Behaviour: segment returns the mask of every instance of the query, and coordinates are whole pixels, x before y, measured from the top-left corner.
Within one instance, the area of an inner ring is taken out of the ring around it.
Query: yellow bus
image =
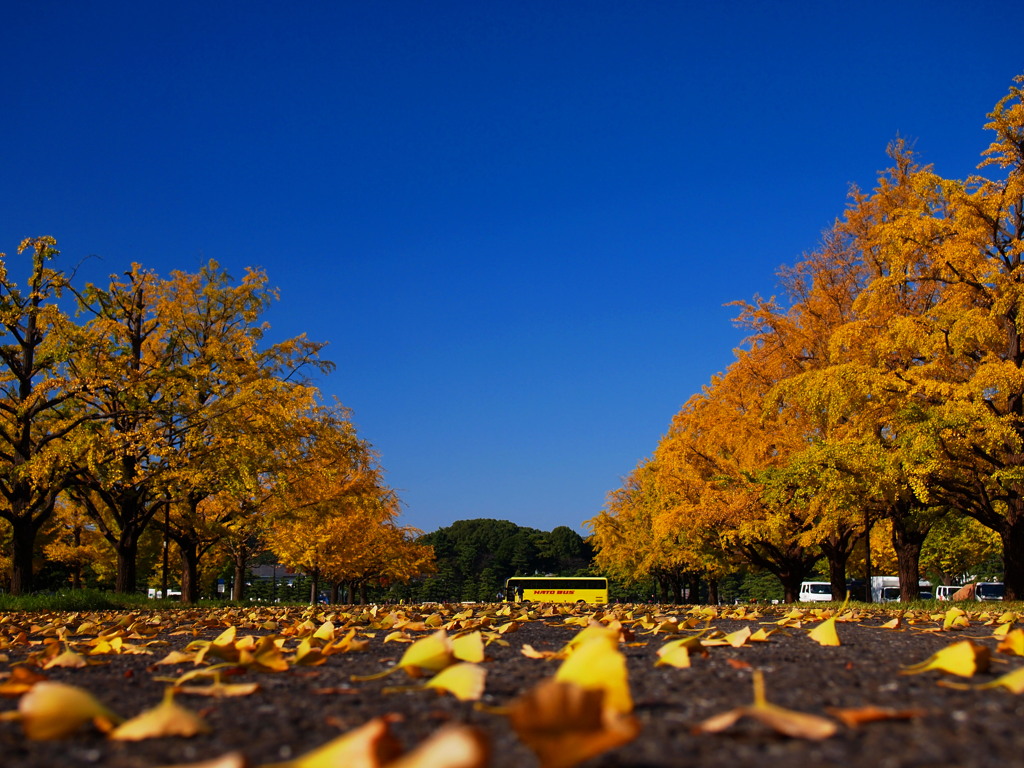
[[[506,582],[504,596],[505,602],[517,602],[526,601],[601,604],[608,604],[608,581],[606,577],[511,577]]]

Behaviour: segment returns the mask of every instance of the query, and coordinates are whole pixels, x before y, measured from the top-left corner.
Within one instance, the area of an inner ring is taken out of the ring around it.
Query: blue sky
[[[11,258],[23,236],[54,235],[69,269],[91,254],[81,273],[97,280],[136,261],[163,274],[217,259],[238,277],[248,264],[263,267],[282,296],[269,315],[274,339],[302,333],[324,342],[338,370],[318,383],[350,408],[405,503],[403,522],[430,531],[459,519],[491,516],[547,530],[565,524],[579,531],[642,456],[649,455],[680,405],[729,362],[742,337],[725,303],[776,292],[775,270],[811,249],[844,207],[850,183],[871,187],[892,139],[903,135],[946,177],[971,174],[989,140],[984,117],[1024,67],[1024,49],[1005,28],[1007,5],[987,2],[486,2],[55,2],[7,3],[2,24],[0,247]]]

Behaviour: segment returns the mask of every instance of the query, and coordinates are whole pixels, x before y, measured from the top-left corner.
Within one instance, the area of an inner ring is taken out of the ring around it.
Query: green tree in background
[[[495,601],[502,590],[506,579],[512,576],[537,574],[572,575],[589,572],[593,554],[592,548],[581,536],[566,526],[560,526],[549,532],[520,526],[508,521],[489,519],[462,520],[421,537],[418,542],[433,546],[436,560],[436,572],[421,583],[416,599],[439,601]]]

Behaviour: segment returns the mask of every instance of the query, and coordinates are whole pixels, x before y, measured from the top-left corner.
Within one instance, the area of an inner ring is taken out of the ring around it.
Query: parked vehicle
[[[978,582],[975,587],[975,599],[978,601],[1002,601],[1004,598],[1004,584],[1001,582]]]
[[[798,600],[802,602],[833,601],[831,582],[809,581],[801,583]]]
[[[935,588],[935,597],[941,601],[949,601],[956,592],[962,588],[956,585],[937,585]]]
[[[871,594],[873,602],[894,602],[901,600],[901,591],[898,576],[877,576],[871,578]],[[932,599],[932,585],[930,581],[921,579],[919,583],[919,599]]]

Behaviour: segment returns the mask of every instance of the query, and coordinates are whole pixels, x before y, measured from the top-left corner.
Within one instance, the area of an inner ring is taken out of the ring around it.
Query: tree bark
[[[235,551],[233,559],[234,563],[232,598],[235,601],[240,601],[244,599],[245,587],[245,576],[247,568],[247,555],[244,548],[240,548]]]
[[[902,514],[892,517],[892,542],[897,558],[897,570],[900,583],[901,602],[915,601],[920,599],[920,556],[922,547],[932,524],[918,525],[911,515]]]
[[[32,592],[33,584],[33,560],[35,541],[39,530],[45,517],[33,518],[15,517],[8,519],[11,525],[12,539],[11,550],[12,560],[10,589],[12,595],[25,595]]]
[[[1003,544],[1005,600],[1019,600],[1024,599],[1024,512],[1016,512],[1012,511],[1007,516],[1006,524],[999,533]]]
[[[199,556],[197,543],[183,539],[176,539],[181,557],[182,568],[181,601],[188,604],[193,604],[198,602],[200,594],[198,572]]]

